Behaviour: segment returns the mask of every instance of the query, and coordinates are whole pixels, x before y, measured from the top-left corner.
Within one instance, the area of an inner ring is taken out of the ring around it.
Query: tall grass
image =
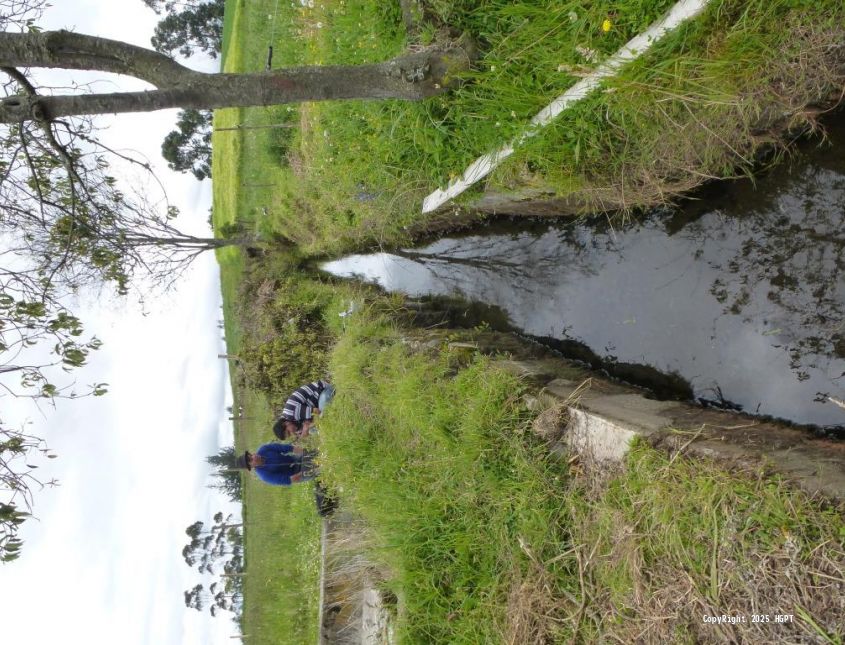
[[[732,473],[715,464],[667,456],[641,444],[629,454],[624,472],[601,472],[573,462],[556,462],[528,428],[532,415],[521,404],[525,384],[481,356],[456,362],[448,347],[421,349],[409,332],[396,329],[379,308],[364,308],[346,326],[334,351],[331,367],[339,393],[321,421],[321,461],[325,479],[337,488],[345,505],[365,518],[373,534],[368,557],[384,566],[386,595],[395,599],[398,643],[702,642],[842,639],[845,627],[838,589],[845,581],[845,520],[840,509],[812,499],[775,478],[747,472]],[[702,621],[702,615],[748,615],[746,624],[719,627]],[[770,615],[769,623],[753,623],[752,614]],[[792,616],[789,623],[775,623],[777,614]]]
[[[400,600],[401,618],[398,628],[405,642],[498,642],[506,626],[506,599],[514,582],[528,567],[527,548],[542,559],[562,551],[567,540],[561,513],[562,492],[545,450],[525,436],[526,411],[520,405],[521,384],[512,376],[495,369],[481,358],[454,375],[445,357],[411,355],[394,330],[383,318],[351,324],[337,345],[331,367],[340,394],[321,422],[322,463],[327,480],[340,489],[344,500],[363,515],[378,537],[377,557],[396,575],[385,583]]]
[[[261,71],[272,43],[274,67],[302,64],[355,64],[389,59],[407,49],[451,42],[463,31],[476,42],[481,54],[459,89],[424,102],[352,101],[218,111],[214,127],[290,125],[295,127],[215,132],[214,177],[226,185],[215,193],[215,222],[247,221],[260,233],[286,237],[311,254],[403,243],[435,221],[418,213],[423,196],[460,173],[476,157],[496,148],[522,131],[533,115],[656,19],[672,4],[671,0],[626,0],[622,2],[423,1],[426,20],[412,37],[405,32],[398,3],[369,0],[325,0],[310,7],[288,2],[229,0],[226,17],[227,38],[224,66],[229,71]],[[628,66],[602,90],[568,110],[539,136],[530,139],[487,180],[492,189],[538,188],[572,196],[587,209],[647,206],[707,180],[750,171],[758,148],[773,138],[760,132],[775,121],[772,115],[801,114],[801,108],[826,96],[837,84],[835,45],[845,12],[842,2],[799,0],[714,0],[705,14],[664,38],[649,55]],[[462,200],[471,201],[481,185]]]

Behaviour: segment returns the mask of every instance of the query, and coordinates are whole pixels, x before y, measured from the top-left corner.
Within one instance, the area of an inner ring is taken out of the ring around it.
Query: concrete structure
[[[729,466],[749,467],[780,474],[810,494],[819,494],[835,500],[845,500],[845,442],[817,437],[812,431],[772,420],[739,413],[702,407],[688,402],[654,400],[645,389],[612,382],[560,357],[549,349],[509,333],[467,331],[439,329],[422,332],[410,341],[423,348],[447,345],[458,357],[476,352],[494,356],[496,364],[528,382],[531,402],[540,409],[553,411],[553,415],[540,417],[535,425],[536,432],[550,442],[550,448],[556,452],[579,455],[597,463],[620,464],[634,439],[641,438],[653,446],[674,453],[681,452],[691,457],[713,458]]]
[[[478,351],[497,354],[505,346],[512,357],[496,360],[499,366],[533,383],[535,404],[545,409],[559,410],[557,436],[552,436],[548,427],[538,429],[550,441],[552,450],[573,452],[594,462],[621,463],[633,440],[640,437],[653,446],[673,453],[681,452],[691,457],[716,459],[726,465],[758,469],[781,475],[810,494],[819,494],[835,500],[845,500],[845,442],[819,438],[809,430],[739,413],[705,408],[685,402],[654,400],[642,389],[610,382],[552,355],[545,349],[517,339],[511,335],[487,332],[476,339]]]

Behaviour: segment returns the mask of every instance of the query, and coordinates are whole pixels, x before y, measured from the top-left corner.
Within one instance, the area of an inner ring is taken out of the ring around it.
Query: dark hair
[[[286,428],[286,424],[290,422],[296,423],[292,421],[281,416],[274,424],[272,428],[273,434],[278,438],[284,441],[284,440],[288,439]]]
[[[236,461],[237,468],[251,470],[251,466],[250,461],[251,454],[249,451],[245,451],[243,455],[239,456]]]

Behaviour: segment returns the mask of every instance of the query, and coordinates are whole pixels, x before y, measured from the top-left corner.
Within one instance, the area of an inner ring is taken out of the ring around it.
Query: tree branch
[[[6,32],[0,33],[0,67],[38,67],[87,70],[95,70],[128,75],[148,82],[161,89],[173,86],[191,77],[203,74],[183,66],[167,56],[153,50],[114,40],[62,30],[44,32],[14,33]]]

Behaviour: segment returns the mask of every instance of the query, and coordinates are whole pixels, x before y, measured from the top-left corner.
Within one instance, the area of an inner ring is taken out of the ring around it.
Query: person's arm
[[[287,443],[269,443],[261,446],[257,451],[258,454],[264,457],[272,455],[285,454],[292,452],[295,452],[294,445]]]
[[[291,485],[292,481],[292,477],[283,473],[272,471],[268,471],[262,467],[258,467],[254,469],[254,471],[257,477],[262,481],[270,485],[285,486]]]

